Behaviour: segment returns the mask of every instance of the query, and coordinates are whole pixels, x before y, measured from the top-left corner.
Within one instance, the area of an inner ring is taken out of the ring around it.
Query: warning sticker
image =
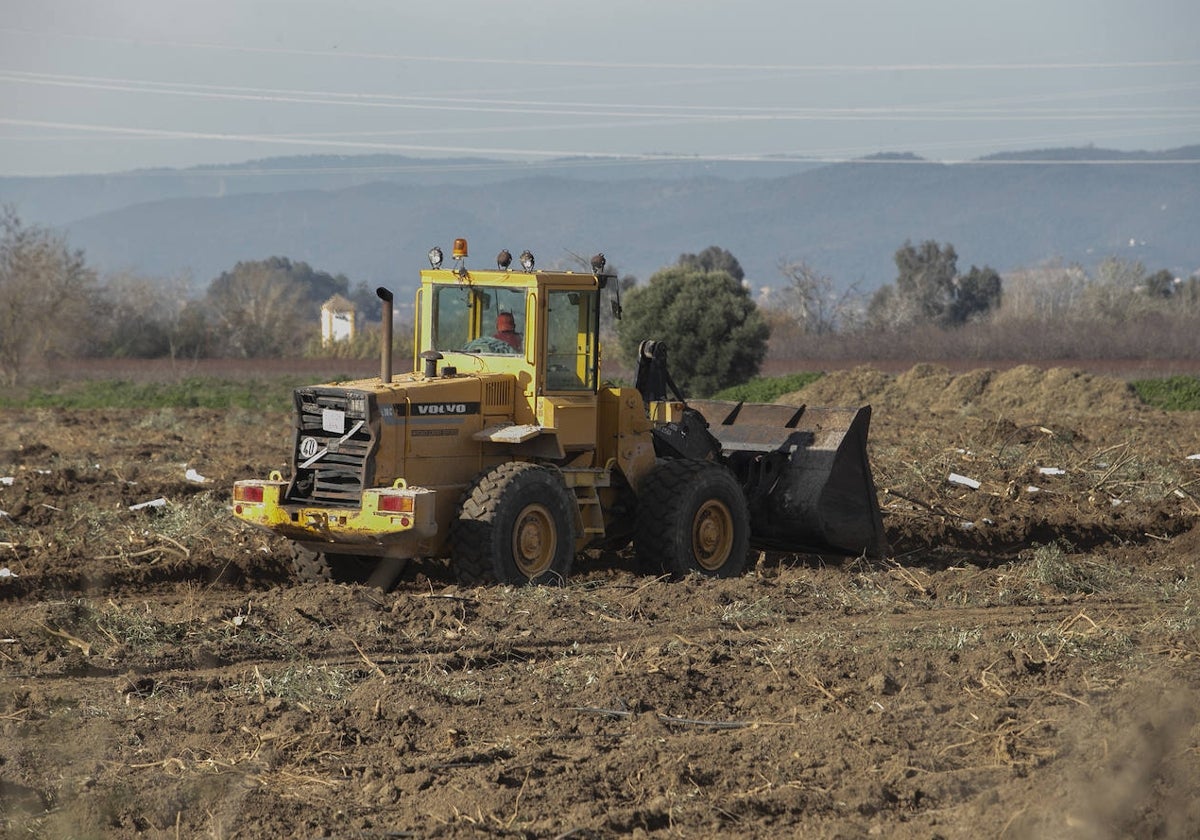
[[[322,410],[322,427],[323,431],[334,434],[341,435],[345,433],[346,429],[346,415],[344,410],[326,408]]]

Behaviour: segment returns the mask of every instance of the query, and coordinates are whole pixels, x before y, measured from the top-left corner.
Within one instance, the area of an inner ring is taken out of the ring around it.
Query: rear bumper
[[[233,514],[242,521],[299,542],[335,544],[382,549],[390,556],[419,556],[421,544],[437,534],[435,510],[436,490],[404,486],[401,480],[395,487],[366,489],[362,494],[359,508],[309,506],[282,502],[287,485],[285,480],[272,478],[235,481],[233,496]]]

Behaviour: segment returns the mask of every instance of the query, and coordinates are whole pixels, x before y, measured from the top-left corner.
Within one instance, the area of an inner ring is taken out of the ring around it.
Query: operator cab
[[[436,359],[437,373],[511,373],[523,384],[527,395],[596,393],[599,382],[599,297],[604,277],[580,273],[533,270],[533,257],[528,251],[523,254],[524,271],[514,271],[498,259],[498,270],[468,271],[465,266],[466,240],[455,240],[455,267],[442,269],[440,248],[430,250],[431,269],[423,271],[415,308],[418,314],[416,356],[427,360]]]

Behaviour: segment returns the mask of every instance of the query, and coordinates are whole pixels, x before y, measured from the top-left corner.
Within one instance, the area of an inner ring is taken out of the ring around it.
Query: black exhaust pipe
[[[391,291],[383,287],[377,287],[376,293],[383,303],[381,331],[381,357],[380,378],[382,383],[390,383],[392,379],[393,309],[393,295]]]

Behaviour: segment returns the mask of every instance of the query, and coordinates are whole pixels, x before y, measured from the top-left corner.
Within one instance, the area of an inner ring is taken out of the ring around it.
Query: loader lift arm
[[[661,341],[645,340],[639,346],[639,361],[634,387],[639,391],[648,410],[652,404],[665,402],[669,399],[668,390],[683,407],[678,419],[655,427],[652,432],[655,451],[659,457],[684,458],[699,460],[720,460],[721,444],[708,430],[708,423],[702,413],[690,407],[671,377],[667,363],[667,346]]]

